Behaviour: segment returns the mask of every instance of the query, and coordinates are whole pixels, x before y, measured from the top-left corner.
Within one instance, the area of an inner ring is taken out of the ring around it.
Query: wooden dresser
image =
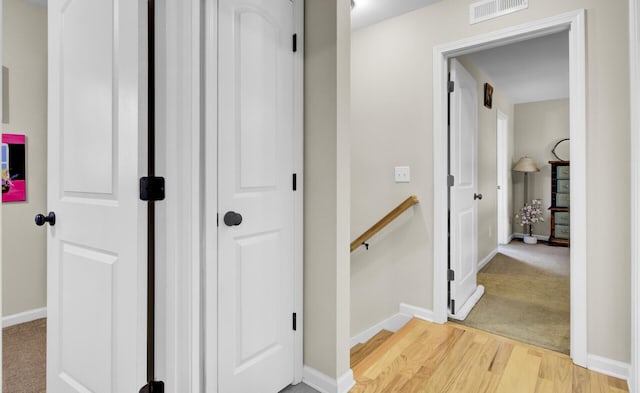
[[[550,232],[549,245],[564,246],[568,247],[570,244],[570,161],[548,161],[551,165],[551,195],[550,220]]]

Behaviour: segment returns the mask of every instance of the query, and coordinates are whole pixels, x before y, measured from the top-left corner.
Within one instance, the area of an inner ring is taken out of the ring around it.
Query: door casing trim
[[[510,227],[509,214],[509,196],[512,187],[509,181],[509,173],[503,173],[509,170],[509,133],[508,131],[510,118],[498,108],[496,112],[497,134],[497,144],[496,148],[497,156],[497,165],[496,169],[498,182],[500,186],[503,197],[502,203],[500,203],[500,197],[498,197],[498,244],[508,244],[510,238],[513,232]],[[506,133],[501,136],[501,128],[499,124],[502,120],[506,123]],[[506,216],[502,216],[500,213],[501,210],[506,210]],[[507,163],[504,168],[500,163],[501,161]]]
[[[630,139],[631,151],[630,155],[631,177],[630,181],[631,193],[631,204],[630,209],[631,217],[631,257],[630,261],[631,269],[631,366],[629,372],[629,384],[630,392],[637,392],[640,388],[640,290],[638,286],[640,282],[640,248],[638,241],[640,233],[640,114],[633,108],[637,108],[640,102],[640,0],[630,0],[629,4],[630,80]]]
[[[203,233],[203,160],[201,148],[202,128],[202,60],[203,24],[201,19],[204,5],[203,0],[164,0],[156,3],[156,173],[166,179],[166,200],[156,204],[157,223],[156,228],[157,245],[156,264],[156,344],[156,378],[165,382],[165,390],[169,392],[204,392],[203,351],[204,340],[203,333],[204,313],[202,307]]]

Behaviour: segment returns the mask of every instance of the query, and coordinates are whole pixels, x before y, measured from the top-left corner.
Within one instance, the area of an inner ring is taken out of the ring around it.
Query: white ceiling
[[[356,5],[351,12],[351,29],[356,30],[379,22],[385,19],[391,18],[432,4],[443,0],[355,0]]]
[[[487,75],[489,79],[493,82],[494,88],[502,90],[515,104],[563,98],[569,98],[569,53],[568,32],[565,31],[551,35],[478,52],[468,55],[472,62]]]

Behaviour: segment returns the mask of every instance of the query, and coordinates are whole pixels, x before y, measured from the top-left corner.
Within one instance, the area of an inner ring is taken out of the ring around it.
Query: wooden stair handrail
[[[418,197],[414,195],[412,195],[405,200],[366,231],[350,244],[350,250],[352,252],[362,245],[369,239],[385,227],[408,209],[419,202]]]

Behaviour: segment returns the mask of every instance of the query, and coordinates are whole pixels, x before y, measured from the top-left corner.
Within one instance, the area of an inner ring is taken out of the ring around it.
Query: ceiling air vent
[[[528,8],[528,0],[484,0],[477,2],[470,5],[470,24],[473,24],[491,19]]]

